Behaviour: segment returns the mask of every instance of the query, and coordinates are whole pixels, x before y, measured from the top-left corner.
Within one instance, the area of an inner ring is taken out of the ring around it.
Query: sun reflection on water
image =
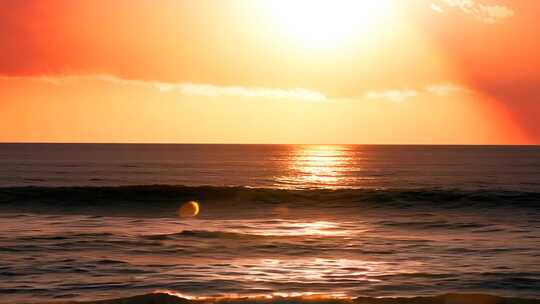
[[[352,152],[348,146],[335,146],[308,145],[304,146],[296,146],[289,156],[288,175],[276,177],[277,185],[286,188],[311,188],[315,187],[336,188],[347,187],[349,177],[345,174],[353,168],[353,157]]]
[[[329,221],[289,221],[281,220],[280,223],[271,225],[258,225],[249,233],[268,236],[341,236],[353,233],[357,233],[362,230],[365,231],[365,229],[354,229],[354,232],[348,229],[343,229],[338,223]]]
[[[209,296],[194,296],[167,289],[159,289],[152,292],[155,294],[164,294],[192,301],[202,301],[206,303],[206,301],[221,301],[234,300],[249,300],[262,301],[271,299],[292,298],[296,298],[304,300],[320,300],[343,299],[350,299],[351,297],[343,293],[327,293],[305,292],[274,292],[270,294],[233,294]]]
[[[346,298],[354,294],[355,287],[359,284],[378,283],[383,282],[386,277],[392,275],[417,273],[417,268],[421,266],[419,262],[409,261],[400,263],[400,267],[396,267],[395,263],[390,263],[381,261],[361,259],[313,257],[299,258],[281,258],[241,259],[230,261],[233,270],[226,265],[209,265],[210,270],[216,278],[223,280],[234,280],[236,276],[241,276],[244,280],[249,282],[254,289],[259,291],[266,290],[262,293],[251,293],[247,289],[245,294],[219,294],[208,296],[197,296],[180,294],[170,291],[166,293],[189,299],[199,300],[220,299],[250,299],[264,298],[313,297]],[[277,290],[271,285],[276,282],[287,283],[293,286],[300,282],[308,282],[314,286],[312,290],[299,292],[291,288],[281,287],[285,290]],[[332,290],[332,286],[341,282],[351,285],[341,287],[339,291]],[[325,285],[329,286],[322,288],[317,288]]]

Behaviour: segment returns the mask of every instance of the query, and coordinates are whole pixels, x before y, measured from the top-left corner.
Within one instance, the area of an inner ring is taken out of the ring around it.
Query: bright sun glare
[[[265,6],[279,29],[290,38],[302,43],[305,47],[330,48],[350,40],[363,39],[377,30],[392,7],[391,0],[265,0]]]

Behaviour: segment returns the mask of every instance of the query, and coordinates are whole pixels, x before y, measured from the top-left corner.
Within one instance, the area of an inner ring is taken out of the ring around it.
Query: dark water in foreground
[[[540,148],[528,147],[304,146],[62,145],[0,145],[0,303],[15,303],[106,299],[132,296],[161,290],[196,297],[270,295],[285,296],[311,293],[346,297],[431,296],[453,292],[489,294],[521,298],[540,298]],[[199,201],[201,209],[199,217],[187,219],[178,217],[178,208],[189,199]],[[171,186],[118,186],[132,184],[185,184],[193,187]]]

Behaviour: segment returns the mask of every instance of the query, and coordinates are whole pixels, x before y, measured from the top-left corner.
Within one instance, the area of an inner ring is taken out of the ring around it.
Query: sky
[[[540,1],[526,0],[290,0],[0,0],[0,142],[89,142],[363,144],[540,144]]]

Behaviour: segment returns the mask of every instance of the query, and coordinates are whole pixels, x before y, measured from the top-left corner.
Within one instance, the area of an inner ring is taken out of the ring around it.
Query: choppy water
[[[88,300],[129,296],[163,290],[195,296],[293,294],[311,293],[369,297],[434,295],[452,292],[471,292],[540,299],[540,149],[532,147],[497,147],[269,146],[0,145],[0,297],[2,303],[71,300]],[[198,201],[202,210],[198,217],[187,219],[178,217],[178,208],[189,199]],[[116,187],[124,184],[165,184],[214,185],[210,187],[152,186]]]

